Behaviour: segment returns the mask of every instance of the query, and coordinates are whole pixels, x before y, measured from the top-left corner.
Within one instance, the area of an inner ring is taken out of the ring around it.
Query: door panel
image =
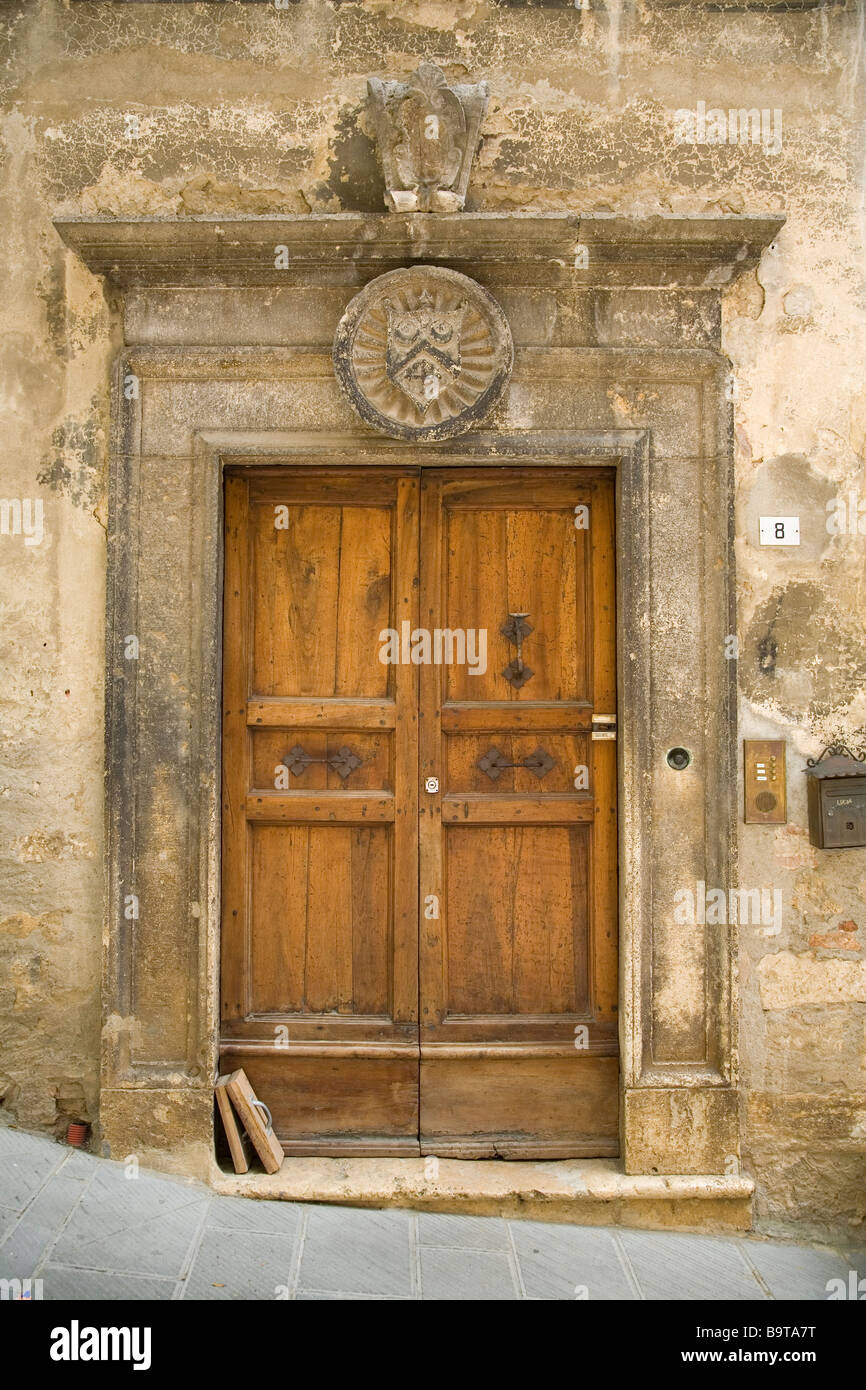
[[[417,623],[418,479],[379,472],[281,471],[226,478],[226,517],[221,1070],[242,1066],[269,1107],[287,1153],[418,1153],[417,934],[417,669],[381,663],[379,632],[406,619]]]
[[[447,870],[445,918],[447,922],[445,1011],[448,1016],[493,1014],[498,1016],[564,1014],[586,1009],[588,1001],[587,956],[587,890],[588,826],[496,826],[448,828],[444,835]]]
[[[389,1017],[388,977],[389,921],[389,828],[317,825],[275,825],[253,823],[251,829],[250,1011],[255,1014],[328,1013]]]
[[[554,1156],[616,1153],[618,1096],[616,990],[615,744],[591,739],[592,713],[615,714],[613,487],[608,475],[584,470],[426,470],[422,482],[422,622],[429,626],[487,630],[487,670],[476,676],[468,666],[424,666],[421,675],[421,776],[440,776],[439,794],[420,793],[421,893],[437,897],[440,916],[421,923],[421,1152],[473,1156]],[[516,613],[525,625],[522,648],[501,630]],[[577,527],[575,507],[588,508],[589,528]],[[585,767],[585,785],[574,785],[579,766]]]
[[[389,625],[391,574],[391,511],[386,506],[292,505],[286,529],[275,528],[274,502],[252,506],[252,561],[254,592],[252,630],[254,634],[252,688],[260,696],[387,697],[389,670],[376,660],[378,631]],[[287,621],[273,622],[275,614],[287,614]]]

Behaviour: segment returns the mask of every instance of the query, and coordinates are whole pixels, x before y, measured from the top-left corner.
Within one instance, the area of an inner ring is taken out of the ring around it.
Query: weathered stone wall
[[[762,1229],[834,1227],[854,1236],[866,1217],[866,850],[828,853],[811,849],[806,831],[804,760],[837,735],[854,742],[866,721],[866,527],[863,240],[866,62],[862,7],[854,4],[777,11],[624,0],[578,7],[303,0],[299,4],[30,2],[0,4],[3,104],[2,497],[44,504],[44,539],[0,534],[3,885],[0,906],[0,1094],[4,1110],[20,1124],[50,1129],[97,1115],[103,901],[102,730],[106,464],[109,368],[119,346],[119,320],[99,283],[60,242],[51,219],[68,214],[144,216],[383,209],[383,186],[364,106],[367,74],[399,75],[434,57],[452,78],[487,79],[492,95],[467,206],[474,209],[788,214],[777,244],[724,298],[723,344],[736,373],[740,735],[788,740],[789,824],[778,829],[739,826],[739,884],[782,889],[782,930],[741,927],[741,1068],[745,1164],[758,1180],[757,1219]],[[676,109],[779,109],[782,144],[677,144]],[[759,514],[800,515],[804,540],[798,551],[757,546]],[[594,342],[592,323],[567,332]]]

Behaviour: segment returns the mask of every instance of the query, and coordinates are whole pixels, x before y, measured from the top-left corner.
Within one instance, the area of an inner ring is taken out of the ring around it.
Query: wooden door
[[[616,715],[613,490],[609,475],[578,470],[483,469],[425,473],[422,485],[422,626],[488,632],[487,669],[457,664],[421,667],[421,783],[438,776],[439,792],[420,791],[421,894],[432,895],[421,924],[421,1152],[460,1156],[547,1157],[616,1153],[618,1097],[615,741],[592,735],[593,717]]]
[[[221,1071],[244,1066],[288,1153],[549,1156],[609,1154],[617,1152],[615,742],[591,737],[593,716],[615,715],[613,489],[610,474],[588,469],[300,469],[247,470],[227,478],[224,652],[223,874]],[[382,632],[398,632],[401,661],[383,662]],[[403,626],[429,635],[410,661]],[[484,671],[476,644],[483,629],[488,639]]]
[[[418,622],[418,479],[374,470],[331,471],[304,468],[227,476],[225,500],[222,991],[221,1071],[242,1067],[273,1115],[276,1132],[288,1153],[418,1153],[417,924],[417,666],[381,663],[379,633],[404,621]]]

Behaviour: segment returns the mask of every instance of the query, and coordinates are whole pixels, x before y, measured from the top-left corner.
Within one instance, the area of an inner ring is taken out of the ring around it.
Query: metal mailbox
[[[832,745],[818,760],[810,760],[806,770],[810,842],[823,849],[866,847],[866,761],[855,757],[841,745]]]

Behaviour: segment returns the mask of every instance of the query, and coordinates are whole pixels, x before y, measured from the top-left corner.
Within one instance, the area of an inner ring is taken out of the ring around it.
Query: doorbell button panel
[[[786,753],[784,740],[744,740],[744,820],[746,824],[767,824],[780,825],[787,823],[786,772]]]

